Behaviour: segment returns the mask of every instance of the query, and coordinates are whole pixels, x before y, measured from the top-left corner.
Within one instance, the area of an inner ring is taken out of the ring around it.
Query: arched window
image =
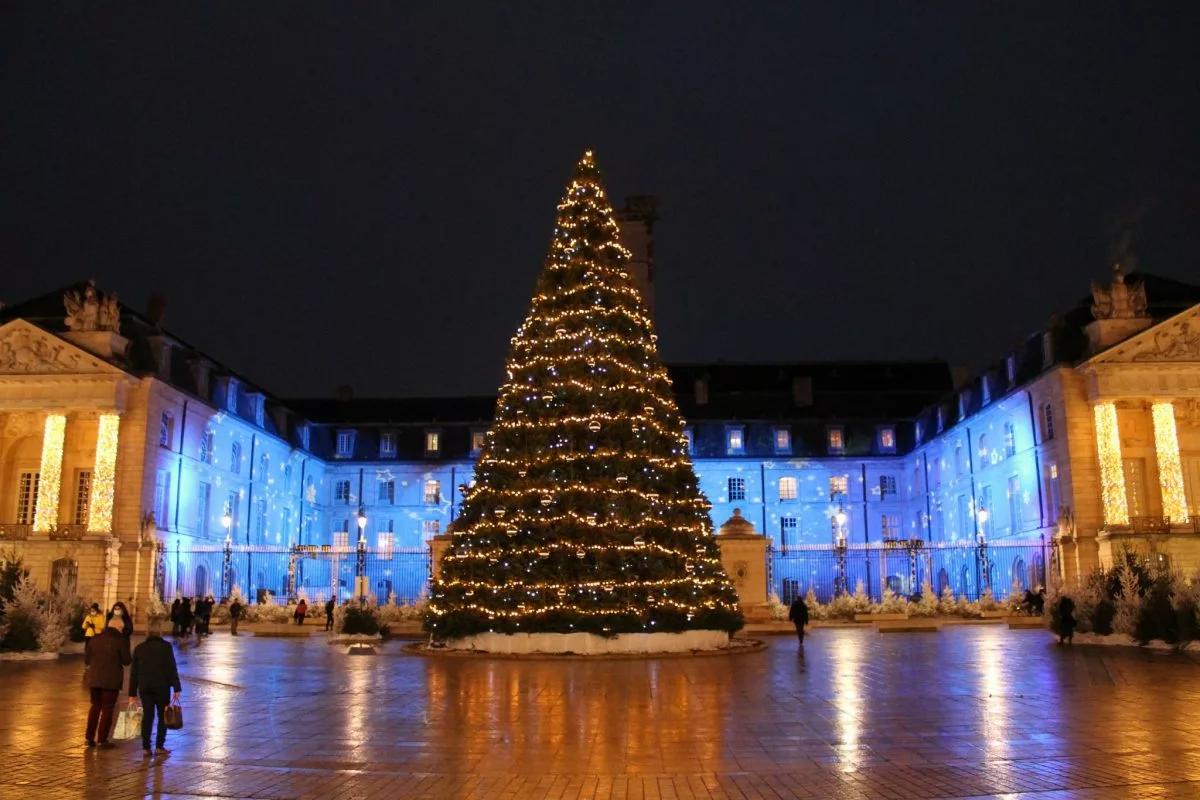
[[[231,448],[231,461],[229,469],[235,474],[240,474],[240,470],[242,459],[242,444],[238,441],[234,441]]]
[[[263,481],[269,481],[270,458],[268,453],[263,453],[260,458],[258,474],[255,477],[256,480]]]

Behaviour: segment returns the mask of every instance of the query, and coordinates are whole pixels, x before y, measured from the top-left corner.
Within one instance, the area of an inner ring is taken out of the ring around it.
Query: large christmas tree
[[[629,632],[676,632],[690,629],[735,631],[743,625],[734,590],[722,568],[705,500],[687,453],[684,426],[658,353],[653,326],[641,298],[592,154],[588,151],[579,162],[559,206],[552,244],[528,315],[513,338],[493,424],[477,462],[475,484],[467,490],[438,581],[433,584],[426,625],[431,632],[450,639],[478,633],[590,632],[606,636]]]

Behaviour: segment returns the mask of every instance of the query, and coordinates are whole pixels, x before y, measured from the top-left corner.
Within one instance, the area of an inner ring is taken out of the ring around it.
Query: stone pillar
[[[61,487],[61,473],[65,435],[66,416],[53,414],[47,416],[45,421],[35,510],[32,530],[36,533],[46,533],[56,528],[58,524]]]
[[[430,554],[431,579],[435,581],[440,578],[440,567],[442,558],[449,548],[452,540],[452,534],[448,532],[431,537],[429,542]]]
[[[768,539],[755,531],[753,524],[742,517],[740,509],[734,509],[733,516],[718,529],[717,539],[722,565],[737,591],[741,610],[748,621],[764,621],[770,619],[768,596],[766,561]]]
[[[88,532],[110,534],[113,529],[113,506],[115,487],[119,424],[120,416],[115,413],[100,414],[95,459],[89,502]]]
[[[120,573],[120,554],[121,544],[117,537],[110,536],[105,547],[104,562],[104,607],[109,608],[120,599],[118,591],[118,585]]]
[[[1129,525],[1129,517],[1116,406],[1112,403],[1102,403],[1094,406],[1094,420],[1101,481],[1101,496],[1105,525]]]
[[[1178,442],[1173,404],[1169,402],[1159,402],[1152,405],[1152,414],[1156,455],[1162,499],[1163,515],[1169,518],[1170,523],[1176,525],[1187,523],[1189,516],[1189,510],[1183,478]]]

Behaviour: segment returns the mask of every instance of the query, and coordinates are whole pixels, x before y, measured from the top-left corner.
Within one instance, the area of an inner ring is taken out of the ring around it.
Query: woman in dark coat
[[[1075,605],[1069,596],[1064,595],[1058,601],[1054,616],[1055,629],[1059,636],[1058,644],[1062,645],[1064,641],[1068,644],[1072,643],[1073,633],[1077,623],[1074,616]]]
[[[106,616],[106,622],[110,621],[115,617],[121,617],[123,624],[123,634],[128,641],[134,633],[134,626],[132,616],[123,602],[117,601],[108,612]]]

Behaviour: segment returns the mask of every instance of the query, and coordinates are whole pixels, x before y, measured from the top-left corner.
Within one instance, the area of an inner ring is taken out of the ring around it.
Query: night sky
[[[0,299],[10,303],[90,277],[140,309],[154,289],[167,294],[167,328],[279,395],[326,396],[344,382],[359,396],[490,393],[500,382],[508,341],[524,315],[551,236],[555,205],[582,149],[594,147],[612,197],[657,195],[657,315],[664,356],[673,361],[945,358],[972,367],[1003,356],[1012,345],[1078,300],[1125,249],[1149,272],[1200,283],[1200,3],[496,3],[57,3],[40,1],[0,8]]]

